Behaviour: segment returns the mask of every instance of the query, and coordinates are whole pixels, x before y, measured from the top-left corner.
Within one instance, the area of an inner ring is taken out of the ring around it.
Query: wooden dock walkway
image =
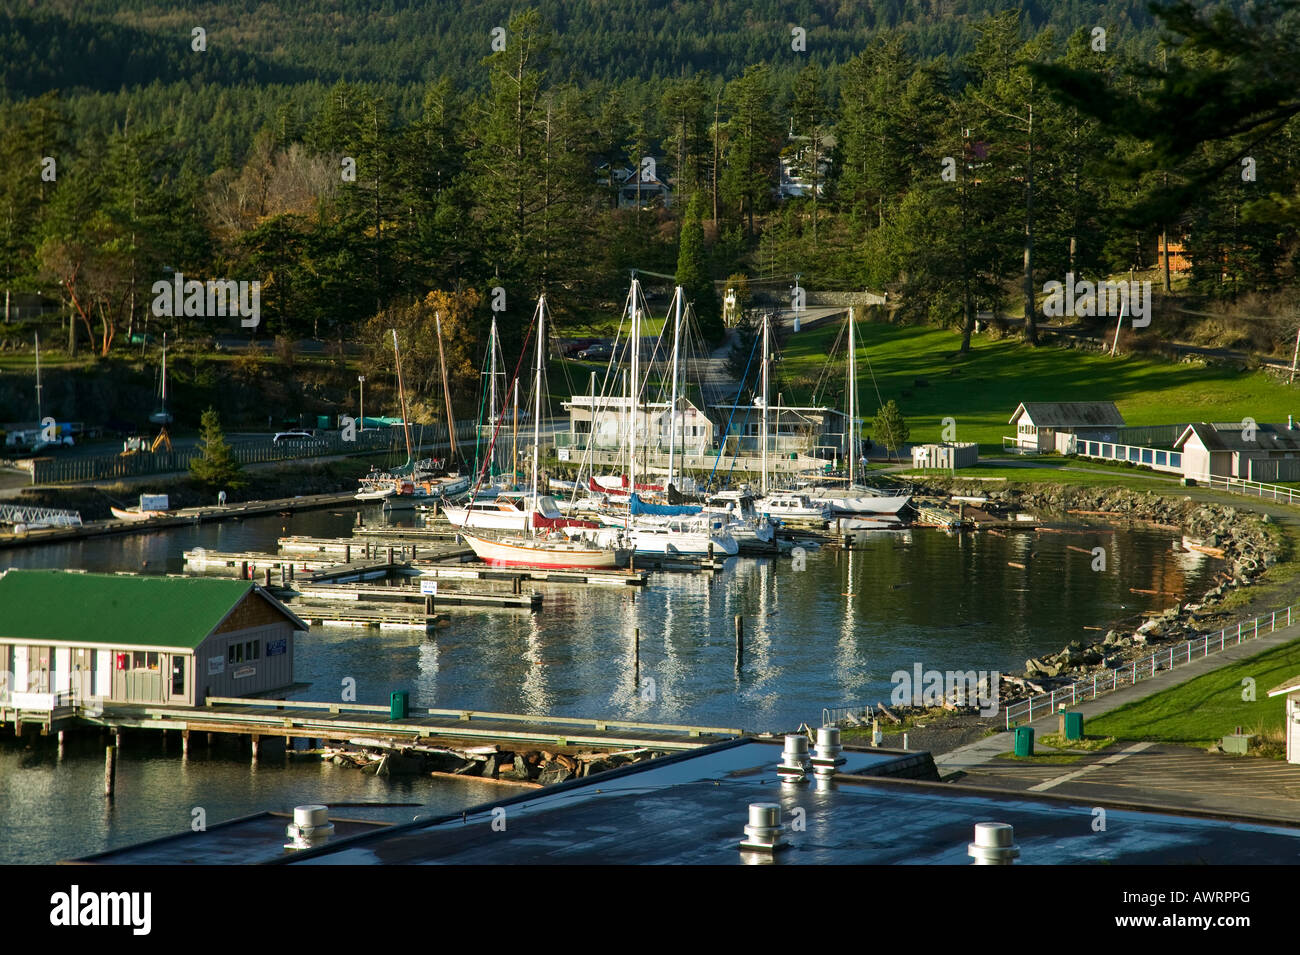
[[[296,597],[315,603],[322,601],[424,604],[428,595],[422,593],[418,586],[412,586],[419,578],[407,578],[408,583],[401,586],[383,586],[363,584],[317,584],[309,582],[300,583],[293,592]],[[538,592],[469,591],[460,588],[440,586],[434,600],[435,607],[460,606],[511,608],[530,610],[541,609],[542,595]]]
[[[190,732],[226,733],[246,736],[345,741],[360,737],[397,741],[426,740],[436,741],[543,745],[549,747],[597,747],[615,749],[649,748],[678,751],[689,750],[744,735],[741,729],[440,709],[411,708],[405,717],[392,720],[389,707],[363,704],[257,700],[213,697],[202,707],[132,704],[106,704],[100,712],[87,711],[77,718],[84,723],[118,729],[180,730],[185,739]]]
[[[0,535],[0,549],[32,546],[50,543],[61,543],[111,535],[147,532],[190,525],[346,505],[355,505],[352,491],[232,504],[223,507],[205,507],[181,509],[161,517],[139,522],[132,522],[113,519],[86,523],[76,527],[53,528],[45,530],[32,530],[21,536]]]

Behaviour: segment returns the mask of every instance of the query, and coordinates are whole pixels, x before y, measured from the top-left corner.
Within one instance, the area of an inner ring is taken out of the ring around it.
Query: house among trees
[[[624,167],[613,169],[606,162],[597,167],[597,183],[616,189],[616,204],[619,209],[634,209],[658,206],[670,209],[672,202],[672,192],[669,186],[658,178],[655,157],[644,156],[638,169]]]
[[[257,696],[284,690],[293,685],[294,636],[310,627],[264,589],[251,581],[11,569],[0,576],[0,673],[12,676],[0,690],[0,709],[52,709],[60,695],[80,700],[100,699],[108,703],[169,703],[179,705],[202,705],[208,696]]]
[[[1004,437],[1004,444],[1011,442],[1013,447],[1024,453],[1051,453],[1059,450],[1065,453],[1065,445],[1073,446],[1073,441],[1058,441],[1058,436],[1072,435],[1102,441],[1115,441],[1117,430],[1126,424],[1113,401],[1092,401],[1088,402],[1027,402],[1019,404],[1008,422],[1016,426],[1015,437]]]

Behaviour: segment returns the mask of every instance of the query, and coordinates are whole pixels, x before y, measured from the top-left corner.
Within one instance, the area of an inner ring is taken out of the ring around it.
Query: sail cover
[[[656,505],[643,502],[635,492],[629,497],[629,506],[631,515],[668,516],[682,516],[699,514],[702,510],[702,506],[672,505]]]

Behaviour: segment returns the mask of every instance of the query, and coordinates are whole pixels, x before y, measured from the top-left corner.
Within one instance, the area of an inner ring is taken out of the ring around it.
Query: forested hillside
[[[1073,273],[1098,278],[1155,268],[1162,241],[1180,244],[1191,272],[1167,276],[1169,287],[1199,309],[1241,300],[1276,304],[1294,284],[1300,163],[1296,7],[1288,2],[1264,4],[1239,21],[1172,7],[1157,21],[1140,3],[848,2],[544,2],[528,9],[501,2],[230,2],[191,6],[155,0],[58,0],[0,7],[0,288],[61,303],[79,348],[109,357],[128,335],[161,324],[150,308],[152,284],[175,274],[262,282],[262,322],[252,335],[377,340],[395,320],[421,327],[435,290],[458,316],[451,365],[471,377],[483,351],[490,288],[505,288],[509,305],[501,320],[507,351],[517,344],[537,293],[545,288],[564,325],[619,306],[629,269],[721,279],[743,275],[752,289],[785,290],[798,273],[805,288],[889,291],[897,319],[955,326],[968,337],[980,311],[1022,312],[1032,341],[1043,283]],[[620,170],[641,169],[644,156],[671,199],[619,205]],[[174,333],[251,333],[177,318],[161,320]],[[695,303],[706,337],[722,334],[715,300]],[[680,243],[683,230],[698,228],[703,240]]]

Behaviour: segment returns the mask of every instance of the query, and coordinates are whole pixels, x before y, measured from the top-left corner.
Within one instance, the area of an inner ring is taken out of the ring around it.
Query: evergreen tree
[[[872,422],[872,436],[873,440],[884,445],[892,455],[910,438],[910,431],[895,401],[891,398],[885,406],[879,409]]]
[[[708,272],[702,221],[704,210],[702,194],[697,193],[691,202],[682,226],[675,282],[684,288],[687,300],[693,303],[703,337],[709,342],[720,340],[725,333],[722,321],[720,302]]]
[[[191,460],[190,469],[194,478],[210,491],[225,489],[237,490],[247,485],[247,481],[242,477],[242,466],[235,460],[231,446],[225,438],[217,412],[211,406],[201,416],[200,456]]]

